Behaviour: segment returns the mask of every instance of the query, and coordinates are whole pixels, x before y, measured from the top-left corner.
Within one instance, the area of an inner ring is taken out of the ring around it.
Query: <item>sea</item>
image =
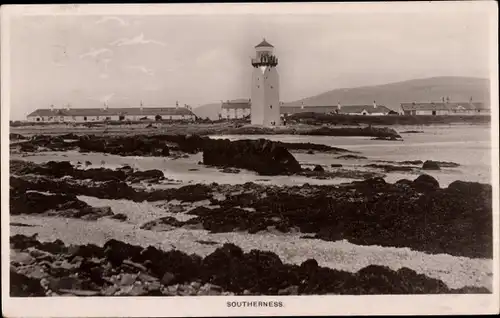
[[[437,179],[442,187],[448,186],[452,181],[459,180],[492,184],[492,150],[498,151],[498,145],[491,144],[491,128],[487,125],[433,125],[431,126],[391,126],[403,136],[403,141],[373,140],[369,137],[306,136],[300,135],[224,135],[210,136],[210,138],[235,140],[248,139],[269,139],[274,141],[322,144],[346,149],[368,159],[339,159],[340,154],[316,152],[312,154],[298,152],[292,153],[303,167],[312,167],[317,164],[322,165],[327,170],[334,170],[330,164],[341,164],[343,170],[358,170],[384,173],[386,182],[394,182],[403,178],[413,180],[421,174],[428,174]],[[209,183],[236,184],[250,182],[281,185],[320,184],[336,184],[353,181],[353,179],[337,178],[323,180],[297,176],[260,176],[251,171],[243,170],[236,174],[223,172],[219,169],[202,165],[202,152],[185,158],[117,156],[98,153],[80,153],[76,151],[52,152],[31,154],[20,158],[15,154],[10,155],[13,159],[17,158],[38,162],[45,162],[50,160],[69,161],[75,164],[88,161],[92,164],[86,166],[82,165],[78,168],[94,168],[103,167],[113,169],[127,164],[138,170],[161,169],[170,181],[163,185],[167,187],[199,183]],[[443,168],[439,171],[416,169],[411,172],[395,172],[387,173],[382,170],[366,168],[366,164],[391,164],[383,161],[394,161],[429,160],[453,162],[461,165],[456,168]],[[419,133],[404,133],[407,131],[419,131]]]

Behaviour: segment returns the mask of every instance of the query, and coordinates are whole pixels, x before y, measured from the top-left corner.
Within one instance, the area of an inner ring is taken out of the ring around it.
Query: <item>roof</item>
[[[130,115],[142,116],[153,115],[194,115],[189,109],[181,107],[178,108],[174,107],[145,107],[143,108],[136,107],[132,108],[109,108],[105,109],[101,108],[83,108],[61,109],[38,109],[28,115],[27,117],[34,117],[38,116],[42,117],[59,116],[107,116]]]
[[[472,102],[474,103],[466,102],[451,102],[447,103],[439,102],[432,102],[428,103],[401,103],[401,107],[404,111],[417,110],[447,110],[445,111],[452,110],[463,109],[468,110],[483,109],[487,109],[486,105],[481,102]]]
[[[249,99],[236,99],[238,100],[227,101],[222,103],[221,108],[224,109],[246,109],[251,107],[251,104]]]
[[[381,105],[377,105],[376,109],[373,105],[341,105],[340,109],[336,106],[304,106],[303,108],[299,106],[281,106],[281,113],[292,113],[290,114],[299,113],[309,112],[322,113],[328,113],[337,112],[341,114],[345,114],[362,113],[364,109],[369,113],[389,113],[391,110],[385,106]]]
[[[269,43],[265,40],[265,37],[262,42],[255,46],[255,48],[260,47],[275,47]]]

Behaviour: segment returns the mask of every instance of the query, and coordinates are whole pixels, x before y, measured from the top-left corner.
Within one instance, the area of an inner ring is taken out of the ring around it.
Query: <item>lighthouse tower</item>
[[[251,61],[254,68],[252,75],[251,104],[251,124],[255,125],[274,126],[280,125],[280,113],[279,90],[279,77],[276,67],[278,64],[278,59],[273,53],[274,47],[264,39],[261,43],[255,46],[256,52],[256,56]]]

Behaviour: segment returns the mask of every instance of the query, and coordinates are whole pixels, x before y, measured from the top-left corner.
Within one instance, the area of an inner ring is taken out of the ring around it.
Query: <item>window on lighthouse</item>
[[[272,109],[272,105],[270,105],[270,109]]]

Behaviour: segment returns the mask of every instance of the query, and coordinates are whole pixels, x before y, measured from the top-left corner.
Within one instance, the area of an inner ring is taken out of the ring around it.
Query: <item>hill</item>
[[[216,120],[218,119],[218,115],[220,111],[221,105],[221,103],[213,103],[209,104],[205,104],[197,107],[192,110],[195,115],[204,119],[207,117],[212,120]]]
[[[375,101],[380,105],[384,105],[394,110],[399,111],[400,104],[406,102],[440,102],[442,97],[450,97],[450,101],[468,101],[471,97],[475,101],[480,101],[489,104],[490,87],[490,83],[488,79],[465,77],[453,77],[437,77],[411,80],[380,85],[336,89],[317,95],[291,102],[285,102],[283,106],[300,106],[304,101],[304,106],[330,106],[337,105],[339,102],[344,105],[371,104]],[[208,117],[214,120],[218,119],[218,115],[220,110],[220,103],[213,103],[200,106],[193,109],[193,112],[198,116],[203,118]]]
[[[310,106],[328,106],[337,105],[339,102],[344,105],[367,104],[372,104],[375,100],[379,105],[384,105],[394,110],[399,110],[400,104],[404,102],[440,102],[442,97],[449,97],[451,101],[468,101],[471,97],[475,101],[480,101],[489,104],[490,84],[488,79],[465,77],[435,77],[431,78],[417,79],[381,85],[350,88],[335,89],[321,94],[292,102],[284,103],[285,106],[300,106],[303,102],[305,107]]]

